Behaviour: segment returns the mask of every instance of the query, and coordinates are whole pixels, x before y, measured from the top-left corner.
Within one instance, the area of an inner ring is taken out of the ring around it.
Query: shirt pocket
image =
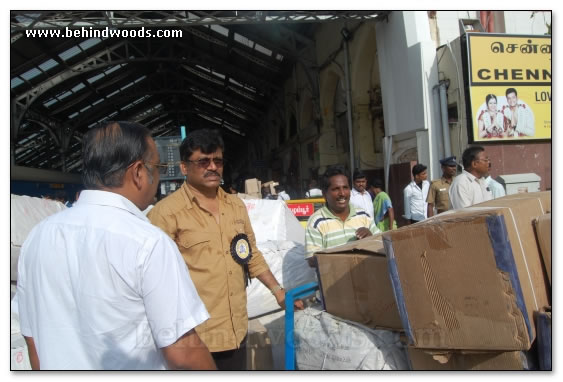
[[[189,269],[194,270],[201,270],[213,267],[213,263],[212,259],[217,256],[214,256],[213,237],[207,233],[188,231],[186,231],[179,234],[178,239],[178,246],[181,253],[187,263]]]

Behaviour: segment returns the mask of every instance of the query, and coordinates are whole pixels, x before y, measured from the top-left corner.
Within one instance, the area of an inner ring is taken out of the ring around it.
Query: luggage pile
[[[319,265],[319,280],[325,309],[329,313],[368,327],[403,332],[410,368],[414,370],[522,370],[551,368],[551,191],[511,195],[459,210],[449,211],[418,223],[315,254]]]

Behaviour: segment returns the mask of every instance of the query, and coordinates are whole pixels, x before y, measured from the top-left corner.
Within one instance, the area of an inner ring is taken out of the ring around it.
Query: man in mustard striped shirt
[[[334,247],[352,241],[362,239],[376,233],[380,232],[367,212],[349,203],[351,190],[349,180],[343,169],[336,167],[329,167],[322,178],[322,192],[327,204],[314,213],[308,220],[305,239],[306,249],[306,259],[311,267],[315,267],[314,253],[323,249]]]

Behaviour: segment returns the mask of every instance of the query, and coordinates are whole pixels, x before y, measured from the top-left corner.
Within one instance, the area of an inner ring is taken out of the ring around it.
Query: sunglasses
[[[172,167],[178,163],[171,162],[169,163],[156,163],[144,162],[145,166],[148,164],[148,165],[153,166],[157,168],[160,175],[166,175],[168,172],[169,167]]]
[[[223,167],[224,163],[224,159],[222,158],[212,158],[206,157],[208,158],[203,158],[196,160],[186,160],[186,162],[195,163],[198,167],[203,168],[208,168],[210,165],[212,160],[214,164],[214,165],[219,168]]]

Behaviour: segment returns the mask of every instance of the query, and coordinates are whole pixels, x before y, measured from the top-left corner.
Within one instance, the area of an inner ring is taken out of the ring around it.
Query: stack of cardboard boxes
[[[239,192],[238,196],[243,199],[262,199],[262,188],[267,188],[271,195],[277,195],[275,187],[279,185],[279,183],[274,181],[270,181],[263,183],[255,177],[251,179],[245,179],[245,190],[244,194],[240,193]]]
[[[512,195],[460,210],[444,213],[422,222],[317,254],[320,282],[326,309],[330,313],[368,326],[404,331],[407,339],[409,357],[413,369],[438,370],[505,370],[534,368],[538,362],[533,362],[536,353],[529,352],[537,336],[535,316],[550,306],[550,253],[539,249],[547,246],[546,224],[544,215],[551,211],[551,192]]]
[[[251,179],[246,179],[245,182],[245,194],[243,195],[243,199],[260,199],[262,198],[261,189],[261,181],[255,178]],[[240,198],[241,194],[239,194]]]

